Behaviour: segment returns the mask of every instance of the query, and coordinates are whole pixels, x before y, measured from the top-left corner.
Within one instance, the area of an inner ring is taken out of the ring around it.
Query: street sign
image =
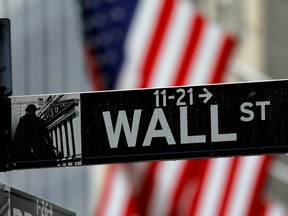
[[[7,141],[12,140],[9,146],[9,160],[5,167],[12,169],[31,168],[49,166],[68,166],[162,160],[170,160],[209,157],[268,154],[288,152],[288,80],[283,80],[275,81],[175,87],[117,91],[109,91],[72,94],[40,95],[36,96],[10,97],[11,109],[9,115],[7,106],[5,117],[11,115],[11,123],[6,122],[7,125],[11,125],[11,131],[7,132],[11,137]],[[29,112],[38,116],[32,118]]]
[[[76,213],[61,207],[49,201],[43,199],[21,191],[0,183],[0,216],[57,216],[76,216]]]
[[[5,18],[6,19],[0,19],[0,96],[10,96],[12,93],[12,82],[11,61],[11,39],[10,20]]]

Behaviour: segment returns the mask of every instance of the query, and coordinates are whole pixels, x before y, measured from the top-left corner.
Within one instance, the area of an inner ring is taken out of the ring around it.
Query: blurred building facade
[[[81,11],[77,0],[0,0],[0,17],[10,17],[12,28],[12,55],[13,77],[13,95],[37,94],[67,92],[75,92],[91,90],[84,65],[81,18]],[[239,43],[227,77],[227,81],[243,81],[276,78],[285,78],[288,73],[284,70],[288,67],[287,54],[288,31],[285,25],[288,21],[288,1],[278,0],[270,1],[252,0],[193,0],[196,6],[206,14],[210,19],[221,23],[229,30],[237,34]],[[102,166],[67,168],[54,169],[13,171],[6,173],[0,173],[0,182],[44,198],[77,212],[77,215],[91,215],[95,204],[101,178]],[[273,197],[284,203],[288,203],[288,176],[288,160],[286,155],[279,155],[271,170],[270,180],[266,191]]]
[[[81,12],[77,1],[71,0],[8,0],[0,0],[0,18],[5,17],[11,19],[12,49],[13,91],[13,96],[24,95],[69,92],[79,92],[91,90],[86,75],[83,57],[83,50],[80,13]],[[0,173],[0,182],[46,199],[66,208],[70,209],[80,215],[91,215],[93,210],[94,203],[89,203],[95,201],[91,192],[97,193],[97,188],[90,187],[96,184],[91,184],[93,174],[97,173],[96,167],[75,167],[71,168],[41,169],[13,171],[5,173]]]

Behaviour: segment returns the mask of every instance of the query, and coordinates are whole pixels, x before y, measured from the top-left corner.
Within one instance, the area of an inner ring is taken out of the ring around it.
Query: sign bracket
[[[10,154],[9,148],[11,148],[12,139],[11,136],[11,102],[10,98],[6,97],[0,97],[0,122],[1,120],[0,129],[0,141],[1,139],[0,148],[0,171],[6,171],[10,170],[9,166]]]

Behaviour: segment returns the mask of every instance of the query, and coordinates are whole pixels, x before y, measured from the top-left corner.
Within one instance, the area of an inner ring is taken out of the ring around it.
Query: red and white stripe
[[[214,23],[208,23],[206,19],[194,9],[189,1],[184,0],[180,1],[175,0],[159,1],[148,0],[140,2],[127,39],[125,50],[127,60],[125,62],[117,84],[117,88],[129,88],[148,87],[187,84],[198,84],[219,81],[222,74],[224,63],[229,55],[229,50],[234,46],[234,38],[224,32]]]
[[[105,181],[103,189],[103,193],[100,198],[100,200],[98,204],[98,208],[96,210],[95,215],[109,215],[113,216],[119,215],[123,216],[127,215],[133,215],[138,212],[137,207],[135,200],[134,191],[135,187],[133,185],[129,174],[126,166],[116,165],[110,165],[106,173]]]
[[[179,215],[252,215],[254,205],[258,205],[265,177],[265,172],[270,161],[269,157],[241,157],[237,158],[229,158],[182,161],[145,163],[133,165],[110,166],[103,193],[103,197],[100,207],[101,211],[95,215],[99,216],[110,215],[133,215],[133,214],[154,216]],[[226,64],[236,41],[232,36],[222,31],[216,24],[208,22],[202,15],[193,8],[189,1],[168,0],[164,1],[144,0],[139,5],[126,45],[126,61],[123,67],[122,72],[117,84],[117,88],[129,88],[194,84],[219,82],[223,76]],[[132,209],[131,203],[136,204]]]

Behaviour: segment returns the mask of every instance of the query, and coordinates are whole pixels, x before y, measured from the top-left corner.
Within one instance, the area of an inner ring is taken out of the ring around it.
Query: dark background
[[[81,117],[83,158],[86,163],[91,163],[124,162],[136,160],[149,160],[172,159],[190,158],[239,155],[252,155],[266,153],[288,152],[287,137],[287,123],[288,117],[285,111],[288,103],[286,96],[288,94],[287,81],[272,82],[214,85],[193,87],[194,105],[188,107],[188,135],[206,135],[206,143],[184,144],[180,144],[180,107],[176,105],[177,96],[176,92],[177,88],[167,88],[167,107],[162,107],[171,130],[177,145],[168,145],[165,138],[153,138],[150,146],[142,146],[155,106],[155,97],[154,93],[156,89],[106,92],[91,94],[81,94]],[[133,112],[137,109],[142,109],[137,140],[136,147],[128,147],[126,141],[123,129],[122,128],[118,148],[110,148],[102,112],[106,111],[110,111],[114,130],[119,110],[126,110],[129,125],[132,126]],[[219,124],[219,133],[237,133],[237,141],[219,142],[211,142],[211,133],[210,105],[214,105],[218,104]],[[240,111],[240,105],[245,102],[250,102],[254,105],[248,110],[253,110],[255,116],[252,121],[246,122],[240,120],[241,116],[249,117]],[[261,106],[256,106],[256,101],[270,101],[270,105],[265,106],[266,121],[261,120]],[[206,104],[203,102],[204,98],[198,98],[199,94],[203,94],[204,86],[214,95]],[[168,95],[176,95],[175,100],[169,100]],[[185,99],[188,105],[188,94],[187,93]],[[185,91],[190,88],[186,86]],[[161,129],[159,125],[155,128]]]

